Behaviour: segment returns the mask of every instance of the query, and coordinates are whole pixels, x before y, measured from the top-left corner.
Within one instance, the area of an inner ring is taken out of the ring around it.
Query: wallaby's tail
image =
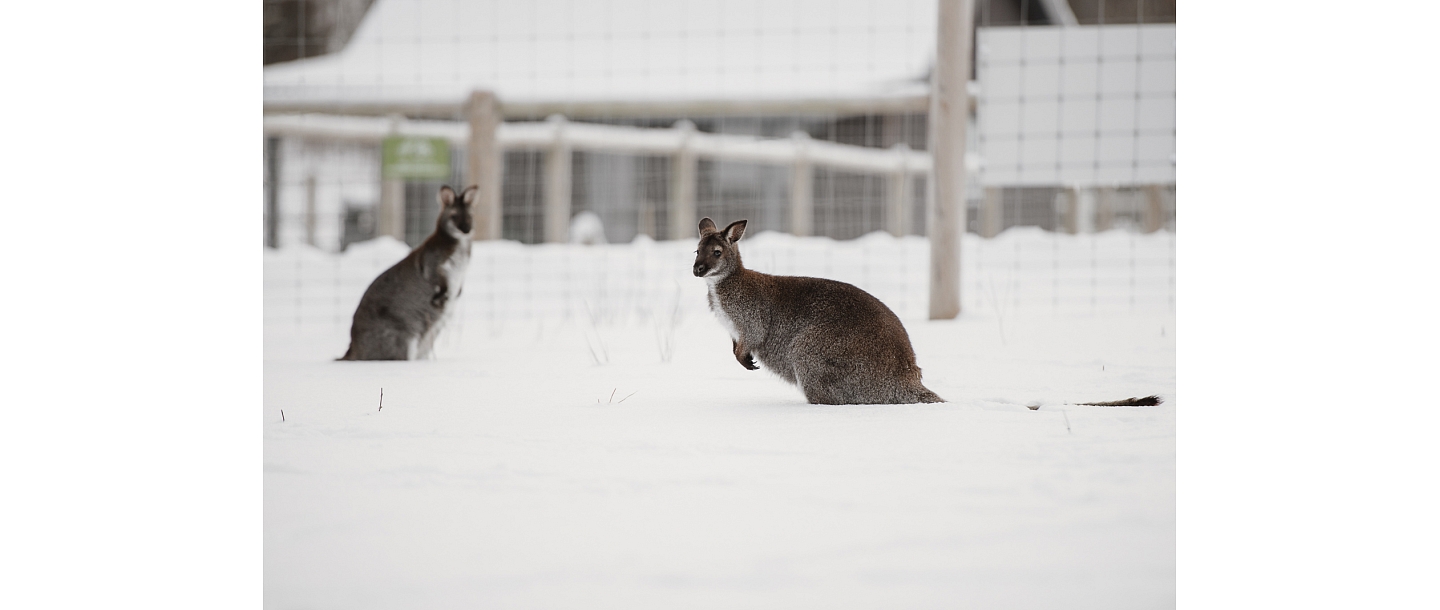
[[[1133,407],[1144,406],[1157,406],[1163,403],[1163,399],[1157,395],[1138,398],[1134,397],[1121,400],[1104,402],[1076,403],[1080,405],[1095,406],[1129,406]]]
[[[912,394],[911,399],[907,402],[914,403],[941,403],[946,401],[929,389],[920,385]]]

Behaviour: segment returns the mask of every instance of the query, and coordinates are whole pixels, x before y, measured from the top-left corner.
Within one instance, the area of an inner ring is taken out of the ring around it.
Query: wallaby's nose
[[[700,277],[704,275],[708,268],[702,263],[696,263],[693,269],[693,272],[696,277]]]

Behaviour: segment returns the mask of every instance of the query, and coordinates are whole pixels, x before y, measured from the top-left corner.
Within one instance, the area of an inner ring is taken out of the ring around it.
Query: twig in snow
[[[996,315],[997,326],[1003,346],[1006,344],[1003,328],[1003,316],[1000,307],[999,301],[994,286],[993,278],[987,276],[987,279]]]
[[[380,400],[379,407],[376,412],[383,410],[383,388],[384,387],[380,388]]]
[[[282,422],[286,421],[285,418],[283,411],[283,410],[284,409],[280,410],[282,417]]]
[[[605,402],[600,401],[598,398],[596,400],[597,404],[617,404],[622,403],[631,396],[632,396],[639,391],[637,390],[626,396],[619,401],[614,401],[614,395],[618,392],[618,388],[612,388],[612,393],[607,401]]]
[[[1068,419],[1068,414],[1062,410],[1062,414],[1064,417],[1065,422],[1067,431],[1067,435],[1068,434],[1072,433]]]
[[[608,350],[602,335],[601,335],[598,324],[600,316],[590,306],[587,299],[581,299],[584,305],[591,324],[591,330],[594,335],[595,339],[592,343],[591,337],[591,333],[583,333],[591,356],[596,365],[608,365]],[[596,349],[598,342],[598,354]]]
[[[681,314],[680,307],[682,295],[679,282],[675,282],[676,294],[673,308],[669,311],[668,318],[663,323],[661,318],[658,314],[654,318],[657,342],[661,362],[668,363],[673,359],[674,335],[680,319]]]

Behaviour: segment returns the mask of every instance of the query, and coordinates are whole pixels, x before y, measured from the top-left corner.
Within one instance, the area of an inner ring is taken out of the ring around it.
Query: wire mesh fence
[[[688,241],[653,241],[643,238],[626,245],[546,244],[531,246],[506,241],[476,242],[456,315],[459,325],[494,333],[528,324],[631,324],[652,322],[664,316],[707,316],[704,282],[689,274],[695,243]],[[1082,316],[1174,313],[1175,301],[1174,234],[1119,231],[1072,235],[1031,228],[1010,230],[995,239],[963,241],[964,310],[1005,317],[1043,315]],[[768,273],[823,277],[851,283],[875,295],[905,320],[923,320],[927,312],[928,242],[916,236],[897,238],[878,232],[851,241],[797,237],[771,232],[746,237],[741,246],[747,267]],[[341,255],[308,248],[290,248],[265,254],[265,323],[276,328],[325,327],[347,329],[356,304],[374,277],[404,256],[408,248],[396,241],[383,239],[356,246]]]
[[[495,90],[501,105],[499,189],[500,243],[477,242],[472,270],[557,269],[559,279],[525,275],[467,295],[465,308],[485,307],[491,317],[577,315],[571,292],[555,281],[576,283],[591,259],[651,270],[678,264],[682,277],[646,272],[638,276],[665,286],[681,282],[689,250],[666,243],[693,238],[693,216],[726,221],[747,218],[752,236],[769,231],[856,241],[866,246],[829,243],[811,255],[832,264],[815,267],[756,242],[746,256],[770,256],[776,272],[797,269],[827,278],[857,267],[875,275],[856,284],[882,292],[902,316],[920,317],[925,300],[930,202],[928,88],[935,61],[936,3],[923,0],[887,3],[852,0],[752,3],[673,2],[535,3],[375,0],[341,46],[304,43],[331,53],[266,67],[265,220],[266,268],[266,320],[343,324],[363,288],[396,252],[375,239],[386,235],[413,247],[433,228],[439,184],[468,185],[471,172],[464,98],[477,87]],[[974,15],[966,229],[961,252],[964,307],[1069,313],[1122,312],[1128,307],[1174,306],[1173,248],[1175,227],[1174,2],[977,0]],[[381,141],[393,135],[446,141],[448,172],[423,178],[386,179]],[[587,240],[613,244],[590,253],[553,244],[582,237],[564,230],[567,221],[589,212],[599,223]],[[652,302],[661,296],[626,280],[589,302]],[[897,237],[896,255],[869,235],[879,230]],[[483,304],[517,298],[526,308]],[[854,252],[866,253],[858,263],[837,262]]]

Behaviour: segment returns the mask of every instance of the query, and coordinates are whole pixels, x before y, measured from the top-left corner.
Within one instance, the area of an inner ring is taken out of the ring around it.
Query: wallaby
[[[747,220],[736,221],[720,231],[709,217],[699,223],[700,240],[692,273],[707,280],[709,306],[731,335],[733,355],[746,369],[757,370],[756,361],[789,382],[798,385],[810,404],[897,404],[945,402],[921,384],[921,374],[906,330],[896,315],[878,299],[853,285],[828,279],[769,275],[744,268],[737,244],[744,234]]]
[[[470,255],[472,219],[471,210],[478,188],[472,185],[458,196],[449,186],[442,186],[438,196],[441,208],[435,231],[403,259],[379,275],[366,290],[353,316],[350,347],[339,360],[410,360],[430,357],[435,339],[446,321],[447,306],[460,296]]]

